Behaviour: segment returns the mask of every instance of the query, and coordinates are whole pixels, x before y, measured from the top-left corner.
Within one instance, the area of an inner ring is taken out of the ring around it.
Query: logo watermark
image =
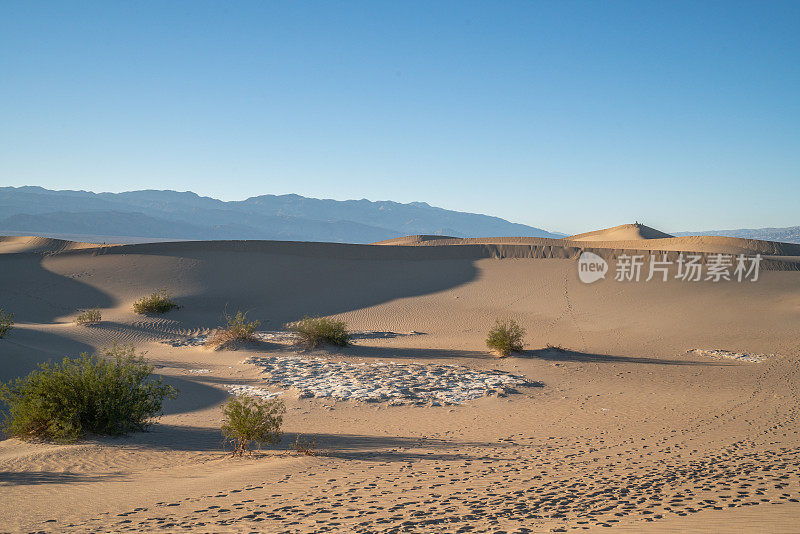
[[[581,282],[588,284],[604,278],[608,270],[608,264],[603,258],[596,254],[591,252],[585,251],[580,256],[578,262],[578,272]]]
[[[705,262],[703,254],[688,254],[680,253],[676,260],[670,259],[667,254],[658,255],[650,254],[649,261],[645,261],[648,255],[635,255],[621,254],[616,260],[614,280],[619,282],[643,280],[647,282],[654,280],[665,282],[671,279],[686,281],[709,281],[713,282],[728,281],[741,282],[745,281],[756,282],[759,276],[762,257],[759,253],[754,256],[722,254],[712,254],[707,256]],[[608,262],[593,252],[584,251],[578,261],[578,274],[581,281],[588,284],[604,279],[609,269]]]

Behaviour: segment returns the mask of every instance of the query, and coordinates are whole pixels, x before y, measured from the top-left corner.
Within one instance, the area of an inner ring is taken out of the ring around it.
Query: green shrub
[[[7,384],[0,383],[0,401],[9,406],[3,422],[4,431],[17,438],[64,442],[74,442],[87,433],[118,435],[147,428],[152,418],[160,414],[164,398],[174,398],[177,393],[175,389],[152,376],[152,367],[140,356],[136,355],[133,346],[114,346],[91,356],[85,352],[75,359],[66,358],[59,364],[43,363],[40,369]]]
[[[222,432],[228,442],[233,445],[233,456],[240,456],[249,451],[251,442],[264,443],[278,443],[282,436],[281,427],[286,409],[283,401],[276,399],[259,400],[251,396],[241,395],[230,399],[223,408],[224,420],[222,427]]]
[[[255,334],[256,328],[261,324],[260,321],[255,321],[247,322],[246,318],[247,314],[238,310],[235,316],[225,314],[227,325],[216,330],[206,343],[208,346],[219,348],[236,342],[257,341]]]
[[[180,308],[177,304],[170,299],[170,294],[168,290],[164,288],[138,300],[133,305],[133,311],[139,314],[155,313],[160,314],[165,313],[175,308]]]
[[[81,325],[94,325],[100,322],[102,316],[101,311],[96,309],[90,310],[85,310],[79,314],[76,318],[76,324]]]
[[[526,331],[513,319],[508,319],[502,320],[498,319],[493,327],[488,334],[486,341],[487,347],[494,350],[501,356],[507,356],[513,351],[521,351],[523,348],[523,339]]]
[[[0,308],[0,338],[2,338],[12,329],[14,322],[14,313],[6,313],[4,310]]]
[[[301,320],[293,323],[286,324],[287,329],[293,332],[298,336],[300,343],[304,344],[312,348],[317,346],[324,342],[338,346],[346,346],[350,340],[351,337],[347,330],[347,326],[345,322],[329,318],[319,317],[306,317]]]

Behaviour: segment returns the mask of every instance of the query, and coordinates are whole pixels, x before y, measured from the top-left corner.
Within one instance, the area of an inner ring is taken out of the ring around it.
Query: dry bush
[[[286,409],[282,400],[274,398],[262,400],[251,396],[241,395],[230,399],[223,408],[224,420],[222,427],[222,432],[227,441],[233,446],[233,456],[241,456],[246,452],[251,452],[251,442],[275,444],[279,442],[282,436],[281,427]]]
[[[14,322],[14,313],[7,313],[2,309],[0,307],[0,338],[2,338],[12,329]]]
[[[486,345],[503,357],[508,356],[513,351],[522,351],[523,347],[523,339],[526,331],[513,319],[497,319],[495,325],[488,334],[486,341]]]
[[[100,310],[96,309],[82,311],[76,318],[76,324],[81,325],[94,325],[98,324],[101,320],[102,316]]]
[[[316,456],[316,438],[307,439],[303,439],[301,434],[298,434],[294,445],[295,452],[305,455],[310,456]]]
[[[569,350],[560,345],[555,345],[547,343],[545,348],[547,349],[545,350],[550,350],[561,353],[565,353]]]
[[[316,347],[323,343],[327,343],[338,346],[345,346],[349,343],[351,336],[347,330],[347,326],[345,322],[329,318],[319,317],[306,317],[301,320],[296,322],[287,324],[286,328],[297,335],[300,343],[312,348]]]
[[[234,343],[241,342],[256,341],[255,332],[261,321],[253,321],[247,322],[247,314],[237,310],[237,313],[233,316],[225,314],[226,326],[217,329],[210,338],[206,341],[206,345],[215,348],[220,348]]]
[[[161,314],[165,313],[175,308],[179,308],[178,304],[172,301],[170,297],[170,293],[165,287],[146,297],[142,297],[133,304],[133,310],[138,314],[146,314],[150,313]]]

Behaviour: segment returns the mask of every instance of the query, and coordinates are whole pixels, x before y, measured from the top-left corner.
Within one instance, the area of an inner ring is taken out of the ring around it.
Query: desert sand
[[[631,241],[647,239],[665,239],[674,238],[674,236],[639,223],[633,224],[626,224],[611,228],[605,229],[574,235],[567,238],[568,240],[577,241]]]
[[[416,235],[374,245],[274,242],[184,242],[105,246],[38,238],[0,238],[0,307],[15,314],[17,325],[0,343],[0,381],[26,374],[41,361],[92,351],[115,342],[133,343],[180,392],[149,431],[118,438],[91,438],[71,446],[0,440],[0,532],[93,532],[158,531],[239,532],[796,532],[800,502],[800,439],[798,419],[800,372],[800,245],[715,237],[667,237],[654,230],[629,225],[560,240],[525,238],[463,239]],[[618,282],[609,277],[589,285],[579,282],[576,259],[586,249],[612,260],[632,251],[761,254],[766,258],[758,282]],[[283,442],[252,457],[233,459],[221,444],[221,404],[236,390],[281,396],[287,404]],[[311,314],[341,318],[356,333],[352,346],[304,351],[294,345],[283,324]],[[201,342],[222,320],[223,312],[241,309],[261,322],[261,341],[233,350],[209,350]],[[496,317],[514,317],[528,330],[524,352],[498,359],[483,344]],[[162,316],[139,316],[131,311],[133,300],[166,286],[181,307]],[[411,379],[433,392],[413,402],[395,402]],[[75,326],[75,315],[84,308],[102,309],[103,322],[91,327]],[[317,456],[298,455],[290,447],[298,434],[316,439]],[[360,381],[357,386],[342,387],[342,377]]]

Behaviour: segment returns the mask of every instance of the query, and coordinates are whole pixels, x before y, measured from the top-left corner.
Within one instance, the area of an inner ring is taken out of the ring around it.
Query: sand
[[[508,238],[473,240],[413,236],[388,245],[258,242],[192,242],[100,246],[34,238],[0,239],[0,307],[15,312],[17,325],[0,344],[0,379],[7,380],[32,370],[37,362],[97,349],[114,341],[134,343],[180,393],[150,431],[121,438],[95,438],[73,445],[35,444],[8,438],[0,441],[0,531],[91,532],[151,531],[256,532],[499,532],[599,531],[646,532],[793,532],[800,507],[800,437],[798,423],[800,280],[800,246],[724,238],[667,238],[586,242]],[[782,257],[754,283],[669,282],[627,283],[604,280],[588,285],[578,281],[576,255],[585,245],[617,254],[634,242],[636,250],[759,252]],[[287,404],[283,442],[253,457],[232,459],[221,443],[221,404],[239,387],[277,393]],[[510,389],[473,387],[457,402],[392,403],[393,395],[345,399],[343,395],[303,395],[310,383],[294,384],[298,375],[326,377],[321,389],[332,393],[356,376],[400,389],[446,369],[458,369],[449,379],[429,382],[433,391],[458,392],[459,375],[525,377]],[[359,333],[350,347],[301,350],[282,326],[307,314],[337,317]],[[243,310],[263,323],[261,341],[233,350],[208,350],[201,343],[227,311]],[[482,342],[496,317],[515,317],[527,330],[525,351],[509,358],[495,358]],[[137,316],[130,309],[134,299],[166,286],[183,308],[155,317]],[[283,382],[265,372],[265,362],[313,362]],[[79,309],[101,308],[104,320],[95,327],[73,324]],[[297,455],[291,447],[297,435],[316,440],[317,456]],[[407,374],[403,383],[389,381],[391,366]]]
[[[615,256],[625,251],[670,252],[694,252],[708,254],[760,254],[767,257],[796,260],[800,253],[800,244],[796,244],[719,236],[698,236],[664,237],[669,235],[656,230],[644,233],[649,237],[644,237],[639,229],[630,230],[635,225],[625,225],[615,228],[582,234],[562,239],[521,237],[469,238],[458,238],[445,236],[408,236],[375,243],[377,245],[408,246],[446,246],[459,245],[462,249],[471,244],[475,255],[481,248],[491,250],[490,254],[495,257],[526,256],[544,256],[548,254],[563,257],[576,257],[582,250],[606,250],[605,255]],[[582,236],[589,236],[585,240]]]
[[[630,241],[650,239],[660,239],[675,238],[673,236],[642,224],[637,223],[635,224],[626,224],[611,228],[584,233],[571,236],[565,239],[573,241]]]

